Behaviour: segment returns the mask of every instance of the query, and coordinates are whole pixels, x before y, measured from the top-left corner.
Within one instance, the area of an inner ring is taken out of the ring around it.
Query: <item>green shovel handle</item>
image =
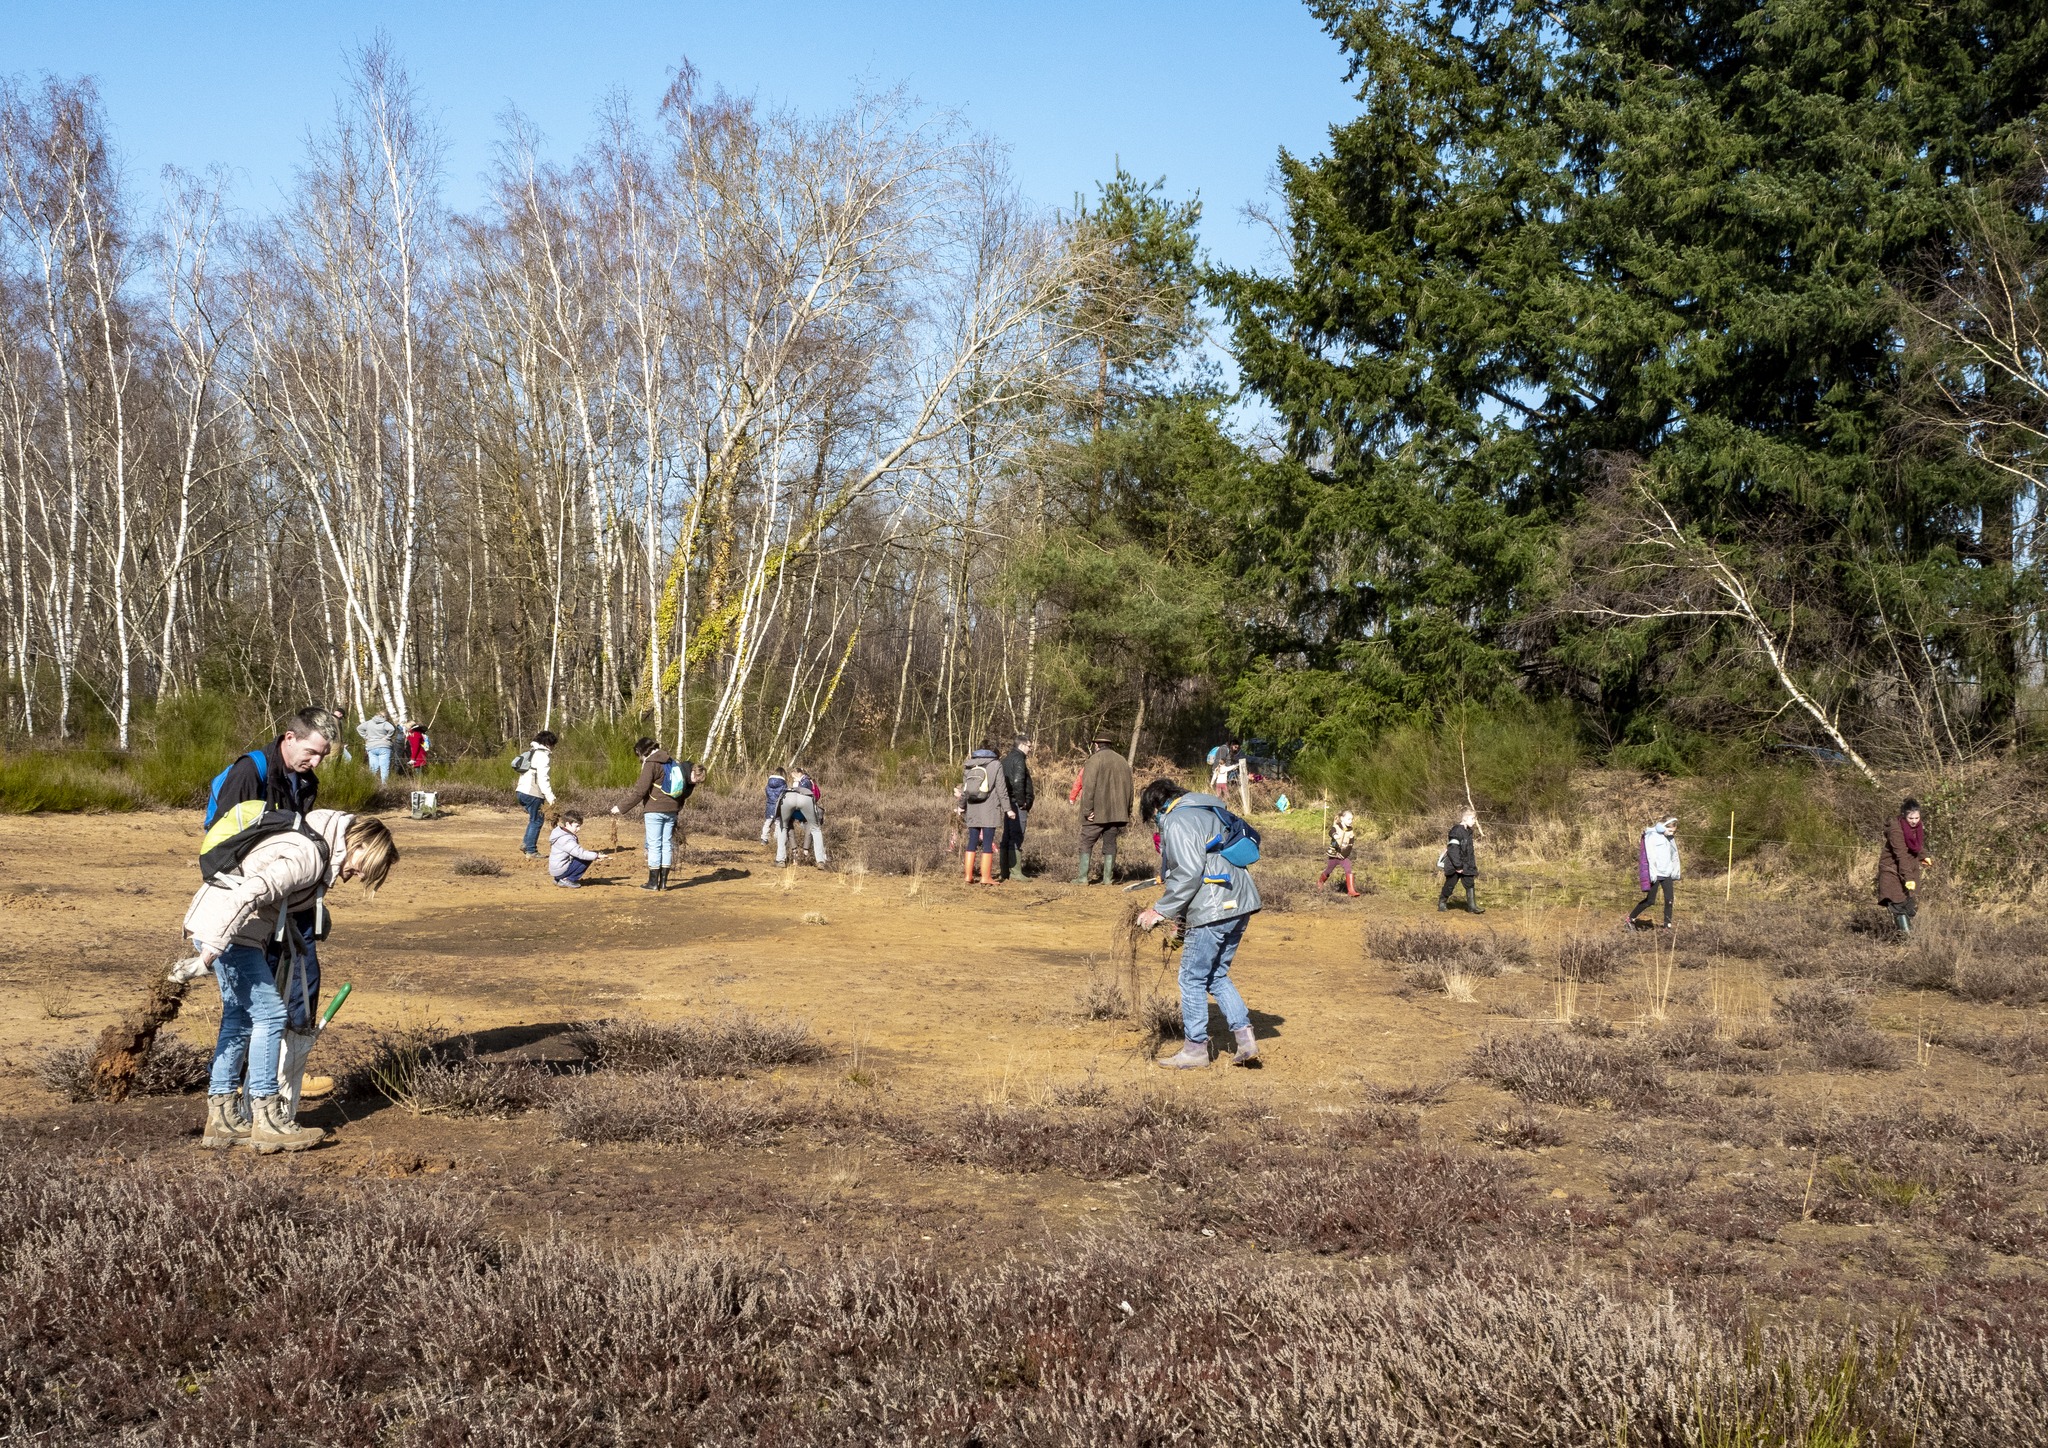
[[[352,990],[352,983],[344,983],[338,990],[319,1020],[319,1026],[322,1030],[330,1023]]]

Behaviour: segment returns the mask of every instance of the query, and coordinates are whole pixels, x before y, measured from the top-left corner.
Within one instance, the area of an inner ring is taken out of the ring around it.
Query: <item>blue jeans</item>
[[[366,750],[367,764],[372,773],[376,775],[380,782],[388,782],[391,766],[392,749],[387,746],[380,748],[370,748]]]
[[[676,815],[649,812],[644,815],[644,822],[647,864],[650,869],[669,869],[673,863],[673,841],[676,823]]]
[[[1243,915],[1231,919],[1189,928],[1185,933],[1179,977],[1184,1034],[1188,1042],[1198,1044],[1207,1041],[1208,997],[1213,994],[1233,1032],[1250,1025],[1248,1008],[1229,978],[1229,969],[1251,916]]]
[[[523,853],[530,856],[536,854],[543,821],[544,801],[539,797],[515,792],[515,797],[527,812],[528,818],[522,846]]]
[[[555,878],[558,883],[578,884],[593,862],[572,856],[565,864],[565,868]]]
[[[275,983],[273,966],[264,949],[233,944],[216,959],[215,971],[222,998],[222,1015],[209,1084],[209,1095],[227,1095],[241,1086],[246,1067],[249,1097],[260,1098],[278,1095],[277,1073],[286,1012]]]

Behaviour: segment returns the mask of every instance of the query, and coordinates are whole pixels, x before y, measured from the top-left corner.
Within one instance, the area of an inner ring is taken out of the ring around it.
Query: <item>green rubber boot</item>
[[[1079,857],[1079,871],[1076,883],[1086,886],[1089,882],[1091,865],[1091,852],[1083,848]]]
[[[1108,848],[1103,851],[1102,862],[1102,883],[1109,885],[1114,883],[1116,853],[1113,848]]]

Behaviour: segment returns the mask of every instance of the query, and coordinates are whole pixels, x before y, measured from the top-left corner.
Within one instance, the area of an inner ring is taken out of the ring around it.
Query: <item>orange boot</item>
[[[963,883],[970,886],[974,884],[976,854],[972,851],[964,853],[964,876]]]
[[[981,883],[986,886],[993,886],[998,883],[994,876],[994,871],[996,856],[993,852],[980,854],[979,858],[981,863]]]

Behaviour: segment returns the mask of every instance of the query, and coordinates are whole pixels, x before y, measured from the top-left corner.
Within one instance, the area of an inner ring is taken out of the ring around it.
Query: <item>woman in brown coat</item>
[[[1933,862],[1926,852],[1926,841],[1920,806],[1914,798],[1903,800],[1898,816],[1888,824],[1885,842],[1879,856],[1876,888],[1880,904],[1891,912],[1901,934],[1910,934],[1911,922],[1917,912],[1917,890],[1923,867]]]

